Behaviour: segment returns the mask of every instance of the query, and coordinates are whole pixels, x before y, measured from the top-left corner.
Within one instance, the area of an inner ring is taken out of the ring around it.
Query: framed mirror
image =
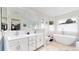
[[[53,25],[54,23],[54,21],[49,21],[49,25]]]
[[[20,24],[21,26],[20,21],[19,19],[13,19],[15,18],[11,19],[11,30],[20,30]]]

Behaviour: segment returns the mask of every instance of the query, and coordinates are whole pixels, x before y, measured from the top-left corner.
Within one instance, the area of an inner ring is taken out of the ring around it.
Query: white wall
[[[37,24],[41,22],[41,19],[50,20],[50,19],[56,21],[54,23],[55,23],[54,26],[55,27],[55,31],[57,30],[57,21],[63,19],[71,18],[71,17],[78,17],[79,14],[79,10],[78,11],[74,11],[75,9],[74,7],[73,9],[71,8],[67,10],[67,8],[61,10],[61,9],[58,9],[58,12],[56,12],[56,14],[58,13],[58,14],[62,14],[65,13],[65,11],[67,12],[66,14],[58,16],[52,18],[52,17],[47,17],[47,15],[45,15],[43,13],[41,13],[41,9],[39,9],[40,10],[40,12],[32,8],[28,8],[28,7],[27,8],[19,8],[19,7],[11,8],[11,7],[9,7],[7,8],[7,19],[8,21],[7,22],[8,22],[8,25],[9,27],[8,28],[9,31],[11,29],[11,18],[20,19],[21,22],[21,30],[26,30],[27,29],[27,27],[23,27],[23,24],[28,24],[29,26],[30,24],[33,25],[32,28],[35,24]],[[6,17],[6,8],[3,9],[5,11],[3,12],[3,16]],[[51,15],[54,14],[52,13],[53,11],[48,10],[51,12]],[[73,12],[70,12],[71,10],[72,9]],[[52,10],[54,9],[54,12],[55,12],[55,9],[54,8]],[[79,8],[76,8],[76,10]],[[44,10],[42,9],[44,11],[45,9]],[[62,12],[62,11],[64,11]],[[48,14],[50,16],[49,14]],[[49,8],[48,8],[49,9]],[[51,9],[51,8],[50,8]],[[57,8],[56,8],[57,9]],[[45,12],[44,13],[45,13]],[[59,12],[59,13],[58,12]],[[60,13],[61,12],[61,13]],[[55,16],[55,15],[54,16]]]
[[[11,8],[7,8],[7,12],[8,22],[9,29],[8,27],[9,31],[11,28],[11,18],[20,19],[21,23],[21,30],[26,30],[27,28],[28,27],[23,27],[23,24],[26,24],[29,28],[29,26],[34,27],[35,24],[39,24],[41,20],[41,18],[39,14],[32,10],[28,8],[27,9],[21,8],[15,7],[17,8],[13,8],[9,7]]]
[[[59,29],[60,30],[63,28],[65,28],[64,32],[65,31],[66,32],[67,31],[71,32],[69,31],[73,32],[71,33],[76,32],[74,33],[79,32],[78,30],[79,30],[78,28],[79,24],[78,26],[79,22],[79,10],[71,12],[58,16],[57,16],[53,18],[55,21],[55,25],[56,23],[55,28],[55,29],[57,33]],[[77,19],[77,23],[76,24],[72,24],[68,25],[69,24],[58,26],[58,21],[63,20],[61,19],[65,20],[63,19],[69,19],[70,18],[76,18]],[[60,28],[60,27],[61,27],[62,28]],[[58,27],[58,30],[57,29]]]
[[[71,18],[78,17],[79,15],[79,10],[75,11],[74,11],[67,13],[54,17],[53,18],[53,19],[58,20],[69,18]]]
[[[43,15],[45,15],[51,17],[59,16],[64,14],[78,10],[79,10],[79,7],[35,7],[37,8],[32,8],[32,9],[37,11],[41,13]]]

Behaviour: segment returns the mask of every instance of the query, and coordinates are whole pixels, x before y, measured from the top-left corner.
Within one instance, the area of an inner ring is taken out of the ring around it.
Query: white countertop
[[[29,37],[34,36],[41,35],[43,33],[38,33],[34,34],[31,34],[27,35],[23,34],[22,36],[22,34],[18,35],[11,35],[7,36],[7,39],[10,40],[20,39]]]

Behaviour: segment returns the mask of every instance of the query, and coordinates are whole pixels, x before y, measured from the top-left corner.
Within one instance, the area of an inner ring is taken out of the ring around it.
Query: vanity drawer
[[[36,49],[34,44],[30,44],[29,47],[29,51],[32,51]]]
[[[44,36],[40,35],[38,36],[37,37],[37,41],[36,39],[37,43],[37,48],[41,47],[44,43],[43,38],[43,37]]]
[[[10,46],[9,49],[11,51],[21,51],[21,46],[20,45],[16,45],[14,46]]]
[[[36,38],[37,40],[36,36],[31,37],[29,39],[30,44],[31,42],[36,43]]]
[[[12,40],[8,41],[8,45],[11,46],[15,46],[20,44],[20,40],[15,39],[17,40]]]
[[[42,40],[43,39],[39,39],[39,41],[37,41],[37,48],[38,48],[44,44]]]
[[[21,47],[21,51],[28,51],[28,38],[23,38],[25,39],[21,39],[20,42]]]
[[[43,41],[43,37],[42,36],[38,36],[36,40],[38,41],[36,42],[42,42]]]

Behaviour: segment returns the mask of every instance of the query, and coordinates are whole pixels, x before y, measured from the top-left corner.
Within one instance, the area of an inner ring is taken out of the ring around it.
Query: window
[[[53,25],[55,23],[53,21],[49,21],[49,25]]]
[[[62,31],[65,30],[63,31],[73,32],[77,32],[78,29],[77,28],[76,18],[71,18],[69,19],[59,20],[58,22],[57,29],[58,31]]]
[[[50,31],[54,31],[54,21],[49,21],[49,29]]]
[[[58,23],[61,25],[64,24],[69,24],[76,23],[76,19],[74,18],[69,18],[71,19],[67,19],[60,22],[62,23]]]

